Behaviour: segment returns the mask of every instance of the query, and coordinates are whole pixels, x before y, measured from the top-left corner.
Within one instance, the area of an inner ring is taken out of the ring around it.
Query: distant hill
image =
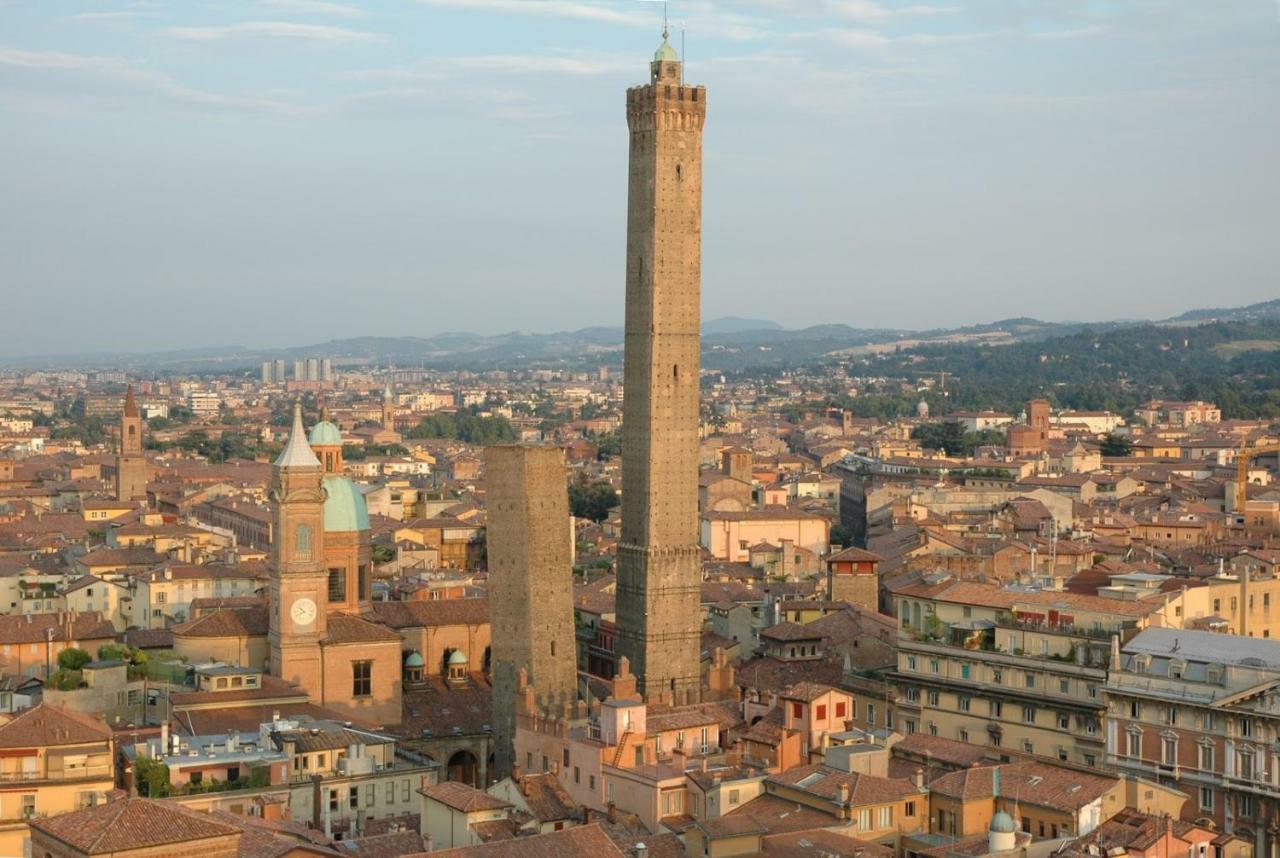
[[[1167,324],[1183,322],[1223,321],[1254,321],[1270,319],[1280,319],[1280,298],[1237,308],[1214,308],[1193,310],[1163,321]]]
[[[425,337],[353,337],[293,348],[251,349],[240,346],[211,347],[148,353],[81,353],[0,360],[0,365],[35,368],[46,367],[106,368],[177,372],[255,372],[262,361],[331,357],[339,366],[388,365],[445,369],[485,370],[529,366],[591,368],[603,364],[621,364],[624,331],[619,327],[601,326],[551,333],[510,332],[491,336],[467,332],[444,332]],[[931,347],[977,346],[984,348],[1036,343],[1077,336],[1090,337],[1142,327],[1193,327],[1212,322],[1251,323],[1280,320],[1279,299],[1239,308],[1195,310],[1163,321],[1048,322],[1024,317],[962,327],[922,331],[876,328],[857,328],[835,322],[790,330],[773,321],[729,316],[703,322],[703,363],[705,368],[723,371],[805,365],[830,357],[880,356],[897,353],[919,353]],[[1214,347],[1235,351],[1262,350],[1272,343],[1260,337],[1257,344],[1228,341]]]
[[[731,334],[751,331],[782,330],[782,326],[776,322],[769,320],[752,319],[730,316],[702,322],[702,335]]]

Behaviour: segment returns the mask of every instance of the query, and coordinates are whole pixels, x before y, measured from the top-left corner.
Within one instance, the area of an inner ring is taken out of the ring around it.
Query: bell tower
[[[394,431],[395,404],[390,385],[387,385],[384,389],[381,410],[381,421],[383,429]]]
[[[322,664],[320,643],[326,632],[325,590],[326,578],[323,549],[324,511],[323,466],[308,444],[303,426],[300,404],[295,404],[292,430],[286,446],[274,463],[271,497],[275,505],[273,544],[273,566],[270,577],[269,642],[272,674],[299,685],[318,697],[321,686]]]
[[[706,110],[706,88],[684,84],[681,60],[665,32],[651,64],[649,83],[627,90],[626,107],[630,141],[627,234],[624,376],[622,531],[618,552],[617,610],[618,622],[617,654],[628,658],[646,696],[695,693],[700,684],[701,577],[697,509],[700,390],[700,298],[702,133]]]
[[[147,467],[142,445],[143,422],[135,399],[132,384],[127,389],[120,425],[120,442],[116,465],[116,500],[127,501],[146,498]]]

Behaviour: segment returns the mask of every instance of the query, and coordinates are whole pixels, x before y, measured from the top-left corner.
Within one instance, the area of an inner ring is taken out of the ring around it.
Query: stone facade
[[[646,693],[695,691],[699,683],[700,557],[698,544],[699,390],[700,358],[701,142],[705,111],[705,88],[684,86],[680,60],[665,39],[651,66],[650,83],[627,90],[627,114],[630,138],[626,279],[622,534],[618,552],[618,654],[629,658]]]
[[[575,700],[577,676],[572,587],[572,538],[563,452],[559,448],[509,445],[487,448],[485,467],[489,520],[487,529],[491,620],[493,632],[493,658],[496,777],[510,776],[515,730],[515,702],[518,673],[523,668],[549,702],[561,703]]]
[[[116,499],[122,501],[146,499],[147,465],[142,446],[143,422],[130,385],[128,389],[121,419],[119,452],[116,464]]]

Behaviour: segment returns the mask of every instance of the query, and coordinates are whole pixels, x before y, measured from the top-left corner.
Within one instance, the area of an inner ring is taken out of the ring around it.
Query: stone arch
[[[449,757],[446,767],[446,778],[450,781],[458,781],[476,787],[482,787],[479,782],[480,772],[479,761],[471,750],[463,748],[456,751]]]

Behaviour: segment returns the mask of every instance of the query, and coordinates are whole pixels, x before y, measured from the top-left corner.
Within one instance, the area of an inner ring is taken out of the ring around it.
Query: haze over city
[[[618,96],[661,27],[662,5],[624,0],[432,0],[356,3],[292,0],[213,3],[0,2],[0,179],[10,203],[0,213],[0,266],[7,317],[2,355],[232,344],[293,346],[342,336],[556,330],[619,323],[626,130]],[[706,129],[703,316],[762,316],[793,327],[838,320],[858,327],[945,328],[1023,314],[1051,320],[1166,317],[1195,307],[1245,304],[1274,297],[1280,184],[1277,162],[1280,18],[1272,1],[1096,3],[959,0],[878,4],[869,0],[694,0],[669,4],[674,43],[687,50],[688,74],[708,86],[715,109]],[[45,311],[51,300],[61,308],[56,333],[11,321]]]

